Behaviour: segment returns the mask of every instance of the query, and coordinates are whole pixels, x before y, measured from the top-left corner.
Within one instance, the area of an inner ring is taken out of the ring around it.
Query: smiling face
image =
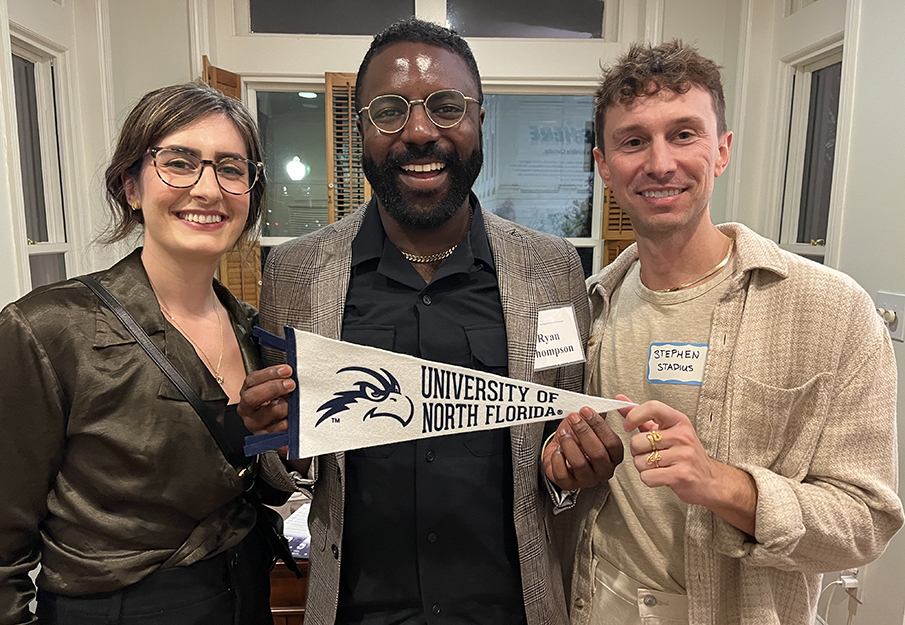
[[[244,229],[249,213],[249,194],[233,195],[223,192],[218,184],[212,167],[204,166],[200,180],[191,188],[175,188],[167,185],[157,174],[152,156],[146,155],[137,178],[127,178],[124,182],[127,198],[130,203],[138,202],[144,218],[144,255],[190,261],[205,259],[214,262],[234,245]],[[201,159],[216,161],[226,156],[236,156],[243,159],[248,158],[245,142],[235,124],[226,116],[214,114],[202,118],[161,139],[155,147],[178,149],[193,154]]]
[[[409,120],[401,131],[391,134],[382,133],[369,121],[367,113],[361,114],[358,125],[363,141],[363,169],[379,201],[389,216],[404,227],[419,229],[435,228],[445,223],[467,204],[468,194],[480,171],[483,160],[481,129],[484,112],[476,102],[468,102],[465,115],[459,125],[443,130],[430,121],[422,104],[412,105]],[[418,43],[403,42],[391,45],[374,56],[367,71],[360,93],[365,106],[376,96],[390,94],[400,95],[410,101],[422,99],[437,91],[454,89],[472,98],[478,98],[477,86],[464,60],[456,54],[445,49]]]
[[[606,110],[604,132],[604,151],[594,150],[601,178],[612,190],[621,208],[630,216],[634,230],[640,237],[653,238],[685,229],[694,230],[705,221],[710,223],[709,206],[715,178],[722,174],[729,162],[732,132],[718,136],[716,115],[708,92],[695,85],[683,95],[664,88],[653,95],[638,98],[627,105],[616,104]]]

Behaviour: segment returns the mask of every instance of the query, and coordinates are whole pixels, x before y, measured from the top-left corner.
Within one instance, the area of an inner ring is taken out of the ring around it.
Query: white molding
[[[746,120],[747,109],[748,83],[750,74],[753,14],[753,0],[742,0],[739,34],[739,53],[736,65],[736,78],[733,116],[735,129],[742,132],[734,132],[733,137],[732,154],[740,155],[734,166],[730,169],[728,183],[729,190],[725,214],[726,221],[733,222],[738,221],[739,207],[741,196],[741,171],[743,163],[744,128]]]
[[[109,0],[96,0],[95,6],[96,12],[96,21],[98,48],[98,59],[100,86],[100,97],[103,120],[104,142],[105,146],[112,146],[116,120],[113,83],[112,50],[109,10]]]
[[[189,0],[189,31],[190,65],[193,78],[203,77],[203,56],[207,54],[210,58],[209,21],[209,16],[207,0]]]
[[[435,23],[443,26],[447,26],[447,4],[446,0],[414,0],[414,14],[417,18]]]
[[[850,169],[854,111],[855,106],[857,79],[857,64],[861,25],[861,8],[862,0],[849,0],[847,6],[843,52],[842,71],[837,121],[835,159],[827,230],[825,264],[830,267],[839,268],[842,262],[842,237],[844,226],[846,193]]]
[[[18,160],[15,121],[15,98],[13,80],[11,36],[7,0],[0,0],[0,134],[0,216],[0,265],[14,270],[6,269],[0,278],[0,307],[24,294],[24,281],[19,252],[20,242],[19,231],[21,199],[17,194]]]
[[[644,23],[644,39],[652,45],[662,44],[664,26],[665,0],[646,0]]]
[[[773,77],[774,94],[771,108],[774,112],[774,122],[772,130],[768,138],[764,155],[772,155],[765,159],[764,169],[766,177],[766,191],[764,199],[764,205],[772,208],[765,213],[762,235],[775,241],[779,240],[782,201],[786,168],[787,142],[791,114],[790,105],[792,94],[792,77],[794,70],[790,65],[777,61]]]

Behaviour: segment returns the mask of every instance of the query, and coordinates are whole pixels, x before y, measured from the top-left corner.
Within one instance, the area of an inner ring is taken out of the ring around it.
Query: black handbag
[[[263,504],[255,485],[256,457],[243,466],[246,457],[231,453],[226,434],[217,422],[209,407],[198,396],[188,383],[162,351],[153,343],[145,331],[115,297],[93,277],[86,275],[75,278],[93,291],[98,298],[109,308],[154,362],[183,395],[204,423],[224,457],[236,470],[243,483],[244,491],[243,496],[256,508],[256,528],[260,531],[272,553],[284,563],[300,579],[303,575],[295,561],[283,532],[283,519],[277,511]]]

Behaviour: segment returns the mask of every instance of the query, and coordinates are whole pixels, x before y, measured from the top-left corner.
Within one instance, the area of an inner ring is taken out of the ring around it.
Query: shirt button
[[[654,596],[650,595],[645,595],[642,600],[645,606],[649,607],[653,607],[657,605],[657,600]]]
[[[584,607],[585,603],[583,599],[582,598],[578,598],[575,603],[576,608],[580,609]]]
[[[428,534],[427,538],[428,542],[433,543],[435,543],[437,539],[437,534],[432,532]]]
[[[338,548],[334,543],[331,547],[332,553],[335,559],[339,559],[339,550]]]
[[[596,338],[595,336],[591,336],[588,340],[588,345],[590,346],[594,346],[592,345],[596,344]]]
[[[433,450],[426,451],[425,458],[427,462],[433,462],[435,458],[435,454]]]
[[[428,295],[426,294],[422,296],[422,302],[426,305],[430,305],[432,302],[432,298]]]
[[[441,611],[441,609],[440,604],[434,604],[432,607],[432,613],[435,615],[439,615]]]

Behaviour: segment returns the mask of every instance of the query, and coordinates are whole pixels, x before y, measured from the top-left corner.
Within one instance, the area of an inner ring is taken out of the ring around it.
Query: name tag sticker
[[[693,343],[652,343],[650,346],[647,379],[649,383],[696,385],[700,386],[702,383],[709,345]]]
[[[537,340],[534,370],[538,371],[578,363],[584,362],[585,358],[578,330],[574,307],[570,305],[557,308],[541,310],[538,314]]]

